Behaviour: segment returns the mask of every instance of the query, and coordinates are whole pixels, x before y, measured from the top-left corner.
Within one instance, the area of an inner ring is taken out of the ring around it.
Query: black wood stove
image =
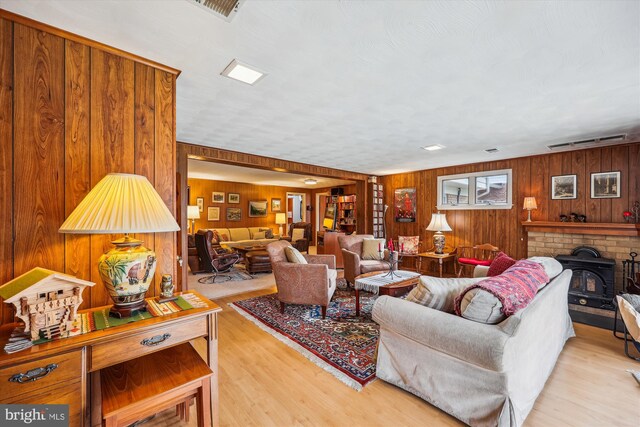
[[[554,257],[563,265],[563,269],[571,269],[573,273],[568,297],[569,303],[610,310],[615,310],[613,303],[615,279],[615,260],[603,258],[597,249],[585,246],[581,246],[574,248],[570,255],[559,255]]]

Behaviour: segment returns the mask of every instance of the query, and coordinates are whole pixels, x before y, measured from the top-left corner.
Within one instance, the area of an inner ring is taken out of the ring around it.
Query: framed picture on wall
[[[242,212],[241,208],[233,208],[229,207],[227,208],[226,209],[226,220],[229,221],[241,221],[242,217]]]
[[[223,192],[212,192],[212,203],[224,203],[225,201],[225,193]]]
[[[204,198],[202,197],[197,197],[196,200],[196,205],[198,206],[199,212],[203,212],[204,210]]]
[[[572,199],[577,199],[577,175],[563,175],[561,176],[551,176],[551,197],[553,200]]]
[[[228,193],[228,203],[233,204],[239,204],[240,202],[240,194],[238,193]]]
[[[248,217],[266,217],[267,215],[268,203],[265,199],[261,201],[249,201],[249,208]]]
[[[617,198],[621,197],[620,180],[620,171],[611,171],[613,172],[591,173],[591,198]]]
[[[281,212],[281,199],[279,198],[272,198],[271,201],[271,211],[274,212]]]
[[[395,222],[416,222],[416,188],[402,188],[395,190],[394,194]]]
[[[208,221],[219,221],[220,219],[220,207],[208,207],[208,213],[207,217]]]

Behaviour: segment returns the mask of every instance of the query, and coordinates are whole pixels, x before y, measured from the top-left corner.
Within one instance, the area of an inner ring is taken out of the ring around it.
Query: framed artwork
[[[212,203],[224,203],[225,199],[225,193],[223,192],[212,192]]]
[[[400,189],[396,189],[394,193],[394,200],[395,222],[403,222],[407,223],[416,221],[416,188],[402,188]]]
[[[551,197],[553,200],[572,199],[577,199],[577,175],[563,175],[561,176],[551,176]]]
[[[240,202],[240,194],[238,193],[228,193],[228,203],[233,204],[239,204]]]
[[[248,217],[266,217],[267,215],[268,203],[265,199],[260,201],[249,201],[249,208]]]
[[[271,211],[274,212],[281,212],[281,199],[279,198],[272,198],[271,201]]]
[[[202,197],[197,197],[196,200],[196,205],[198,206],[199,212],[203,212],[204,210],[204,198]]]
[[[591,173],[591,198],[617,198],[621,197],[620,186],[620,171],[611,171],[613,172]]]
[[[241,221],[242,216],[242,212],[241,208],[233,208],[229,207],[227,208],[226,209],[226,220],[229,221]]]
[[[207,217],[208,221],[219,221],[220,219],[220,207],[208,207],[208,213]]]

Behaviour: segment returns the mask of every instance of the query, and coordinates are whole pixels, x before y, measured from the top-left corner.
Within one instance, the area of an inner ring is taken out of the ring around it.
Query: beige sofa
[[[575,335],[569,314],[567,296],[571,275],[571,270],[565,270],[543,287],[527,307],[497,325],[480,323],[404,300],[385,296],[379,297],[373,308],[372,318],[380,325],[380,337],[377,362],[377,377],[411,392],[471,426],[521,426],[551,373],[567,339]]]
[[[238,228],[222,228],[210,229],[222,236],[228,236],[229,240],[225,240],[218,242],[224,249],[229,249],[231,244],[236,245],[240,245],[248,247],[259,245],[266,245],[271,242],[280,240],[279,234],[274,234],[274,237],[269,239],[263,238],[255,238],[254,234],[267,229],[270,227],[242,227]]]

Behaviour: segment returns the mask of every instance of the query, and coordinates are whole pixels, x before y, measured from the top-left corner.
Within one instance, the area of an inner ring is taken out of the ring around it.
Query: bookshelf
[[[373,183],[369,183],[369,198],[372,202],[372,231],[371,231],[375,238],[385,238],[384,227],[384,191],[382,184]]]
[[[328,200],[328,204],[334,204],[336,208],[336,229],[349,233],[355,231],[356,223],[356,194],[349,195],[331,196]]]

